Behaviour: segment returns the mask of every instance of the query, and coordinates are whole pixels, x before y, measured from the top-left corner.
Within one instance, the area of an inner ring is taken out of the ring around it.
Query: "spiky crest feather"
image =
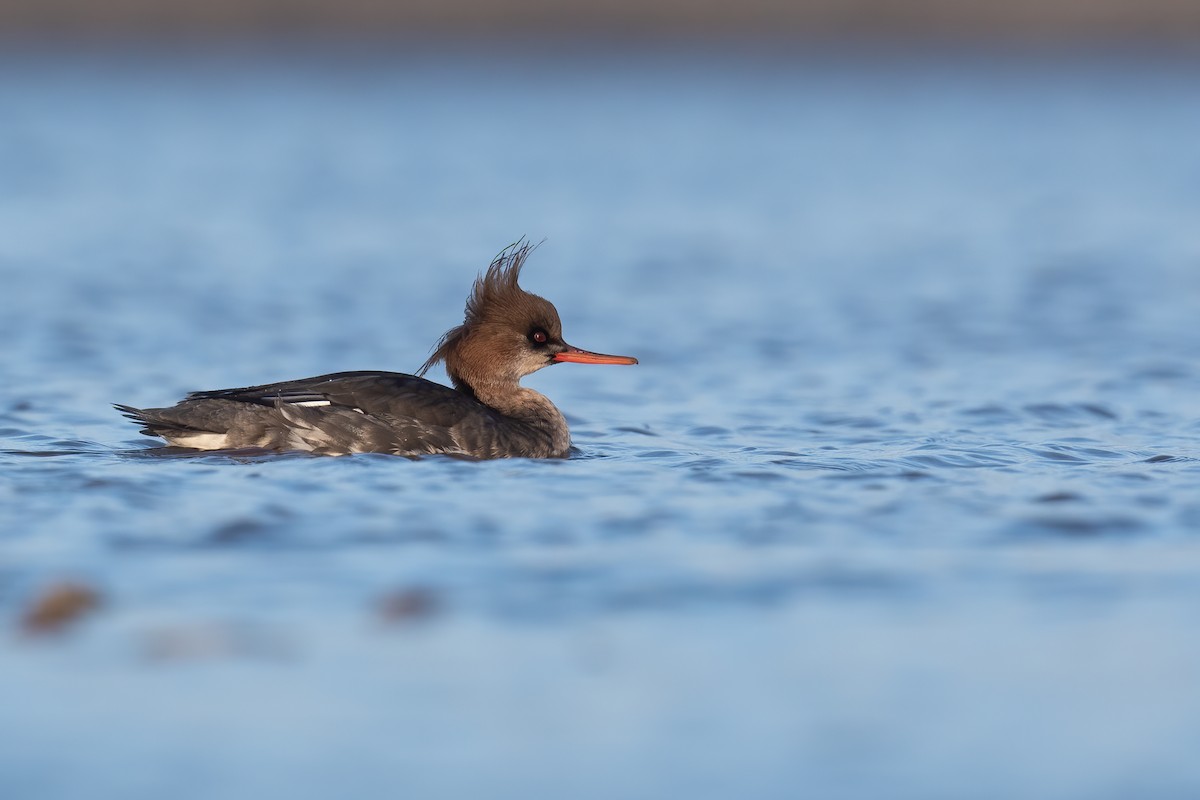
[[[429,358],[415,374],[422,377],[430,368],[443,361],[473,325],[483,322],[490,310],[502,306],[501,301],[525,294],[518,284],[520,272],[530,253],[539,246],[522,238],[503,249],[493,260],[484,273],[477,277],[465,306],[465,315],[463,324],[451,329],[437,342]]]

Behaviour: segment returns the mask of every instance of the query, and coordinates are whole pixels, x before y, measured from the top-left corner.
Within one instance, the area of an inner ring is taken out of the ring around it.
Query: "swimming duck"
[[[194,392],[173,407],[141,409],[119,404],[114,407],[141,426],[144,434],[161,437],[173,446],[201,450],[260,449],[334,455],[375,452],[401,455],[450,454],[484,459],[513,457],[563,458],[570,452],[570,433],[563,415],[546,396],[520,385],[521,378],[545,367],[561,363],[637,365],[637,358],[596,353],[574,347],[563,341],[561,321],[554,304],[519,287],[520,272],[534,246],[520,242],[503,250],[477,279],[467,301],[464,322],[446,333],[416,375],[381,371],[354,371],[241,388]],[[441,361],[454,388],[421,377]]]

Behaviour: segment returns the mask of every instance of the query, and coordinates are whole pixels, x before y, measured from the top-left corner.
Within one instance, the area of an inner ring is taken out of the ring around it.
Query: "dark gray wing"
[[[351,450],[406,453],[465,452],[487,457],[549,452],[547,437],[479,402],[473,396],[413,375],[378,371],[340,372],[298,380],[248,387],[191,393],[180,407],[194,406],[198,412],[209,400],[276,409],[288,424],[291,438],[304,437],[307,446],[319,452],[349,443]]]
[[[189,393],[187,400],[223,399],[273,407],[280,403],[313,408],[342,407],[366,414],[415,419],[427,424],[449,428],[472,416],[492,417],[498,414],[472,397],[449,387],[409,374],[375,371],[354,371],[337,373],[290,381],[247,387]]]

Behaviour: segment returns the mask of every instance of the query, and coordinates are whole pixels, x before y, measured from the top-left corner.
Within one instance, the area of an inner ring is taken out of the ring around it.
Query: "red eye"
[[[542,344],[546,343],[548,340],[548,334],[544,331],[539,329],[534,331],[533,331],[530,337],[535,343]]]

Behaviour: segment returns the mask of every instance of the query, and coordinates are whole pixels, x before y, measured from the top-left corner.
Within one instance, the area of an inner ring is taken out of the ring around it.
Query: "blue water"
[[[0,61],[0,790],[8,798],[494,797],[1173,798],[1200,794],[1200,637],[1200,59],[1134,53],[1008,54],[567,48],[524,42],[492,47],[63,50],[11,49]],[[528,262],[523,285],[557,303],[573,345],[639,356],[638,368],[559,366],[527,380],[568,414],[577,453],[555,462],[161,453],[106,404],[166,405],[188,392],[355,369],[415,370],[441,332],[457,323],[472,278],[502,246],[523,235],[547,240]],[[60,634],[29,635],[19,622],[38,593],[67,578],[94,587],[103,605]]]

